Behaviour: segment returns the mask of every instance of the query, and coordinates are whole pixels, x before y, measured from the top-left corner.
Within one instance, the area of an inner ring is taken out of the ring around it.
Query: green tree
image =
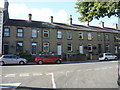
[[[118,2],[81,2],[81,0],[80,0],[76,2],[76,5],[75,9],[76,7],[78,14],[79,12],[81,17],[79,17],[79,19],[81,22],[88,21],[90,22],[91,21],[94,19],[98,19],[102,18],[106,16],[110,18],[111,16],[115,16],[118,17],[119,16],[120,18],[120,1]]]

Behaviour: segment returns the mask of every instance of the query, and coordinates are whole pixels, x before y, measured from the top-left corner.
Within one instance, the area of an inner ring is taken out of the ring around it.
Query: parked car
[[[110,53],[104,53],[99,55],[99,58],[100,62],[102,60],[117,60],[119,58],[117,56]]]
[[[27,60],[23,58],[18,57],[20,56],[12,55],[2,55],[0,58],[0,65],[9,64],[26,64],[27,62]]]
[[[40,55],[36,58],[35,58],[34,62],[38,64],[49,63],[55,63],[59,64],[62,63],[62,59],[57,57],[53,55]]]

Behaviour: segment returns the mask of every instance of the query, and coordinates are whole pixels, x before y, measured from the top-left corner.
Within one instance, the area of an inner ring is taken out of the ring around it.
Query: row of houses
[[[5,54],[19,54],[24,52],[28,52],[32,54],[32,55],[47,54],[53,54],[58,55],[65,59],[66,60],[79,60],[94,59],[98,59],[99,54],[102,53],[108,52],[119,55],[118,54],[120,53],[120,30],[118,30],[117,25],[118,24],[114,24],[115,28],[112,28],[104,27],[104,22],[100,22],[99,26],[90,26],[88,21],[86,24],[87,25],[81,25],[73,24],[72,21],[72,16],[70,16],[69,24],[59,23],[54,22],[54,18],[52,15],[50,18],[50,22],[37,21],[33,21],[32,18],[32,14],[29,14],[29,20],[10,19],[9,16],[8,9],[5,11],[4,12],[4,19],[3,34],[3,38],[2,53]],[[7,3],[6,1],[5,7],[8,8],[8,1]]]

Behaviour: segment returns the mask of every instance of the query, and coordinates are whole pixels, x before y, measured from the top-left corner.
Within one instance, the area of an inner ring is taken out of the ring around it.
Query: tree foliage
[[[79,20],[83,22],[85,21],[89,21],[89,22],[93,20],[93,19],[97,19],[102,18],[106,16],[110,18],[111,16],[115,16],[118,17],[120,12],[120,8],[119,10],[120,6],[119,8],[120,2],[81,2],[80,0],[76,2],[76,6],[75,9],[76,7],[78,14],[79,12],[81,17],[79,17]]]

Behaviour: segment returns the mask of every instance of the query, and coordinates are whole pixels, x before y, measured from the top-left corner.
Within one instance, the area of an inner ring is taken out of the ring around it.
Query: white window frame
[[[92,33],[88,33],[87,35],[88,37],[87,38],[88,40],[92,40]]]
[[[88,44],[88,51],[91,52],[93,51],[92,44]]]
[[[46,38],[49,38],[49,34],[49,30],[43,30],[43,37]],[[48,36],[46,37],[45,34],[48,34]]]
[[[10,28],[4,28],[4,37],[10,37]],[[7,31],[6,32],[6,30],[7,30]]]
[[[32,55],[36,55],[37,54],[37,43],[36,42],[32,42],[32,49],[33,51],[33,46],[36,46],[36,49],[34,54],[32,50]]]
[[[34,29],[32,31],[32,38],[36,38],[37,36],[37,31],[38,30]],[[35,35],[35,36],[34,37],[34,35]]]
[[[17,37],[23,37],[23,28],[17,28]],[[19,31],[20,30],[22,31]]]
[[[57,46],[57,55],[62,55],[62,46],[63,45],[59,44]],[[59,49],[60,49],[60,50],[59,51]]]
[[[79,40],[83,40],[84,39],[83,34],[83,32],[79,32]],[[80,37],[81,37],[81,38],[80,39]]]
[[[57,38],[60,39],[62,38],[62,31],[57,31]]]
[[[50,48],[49,45],[49,43],[47,42],[45,43],[43,43],[43,52],[49,52],[49,48]],[[48,49],[45,50],[45,48],[48,48]]]
[[[83,45],[80,45],[79,48],[79,52],[80,54],[84,54],[84,50]]]

